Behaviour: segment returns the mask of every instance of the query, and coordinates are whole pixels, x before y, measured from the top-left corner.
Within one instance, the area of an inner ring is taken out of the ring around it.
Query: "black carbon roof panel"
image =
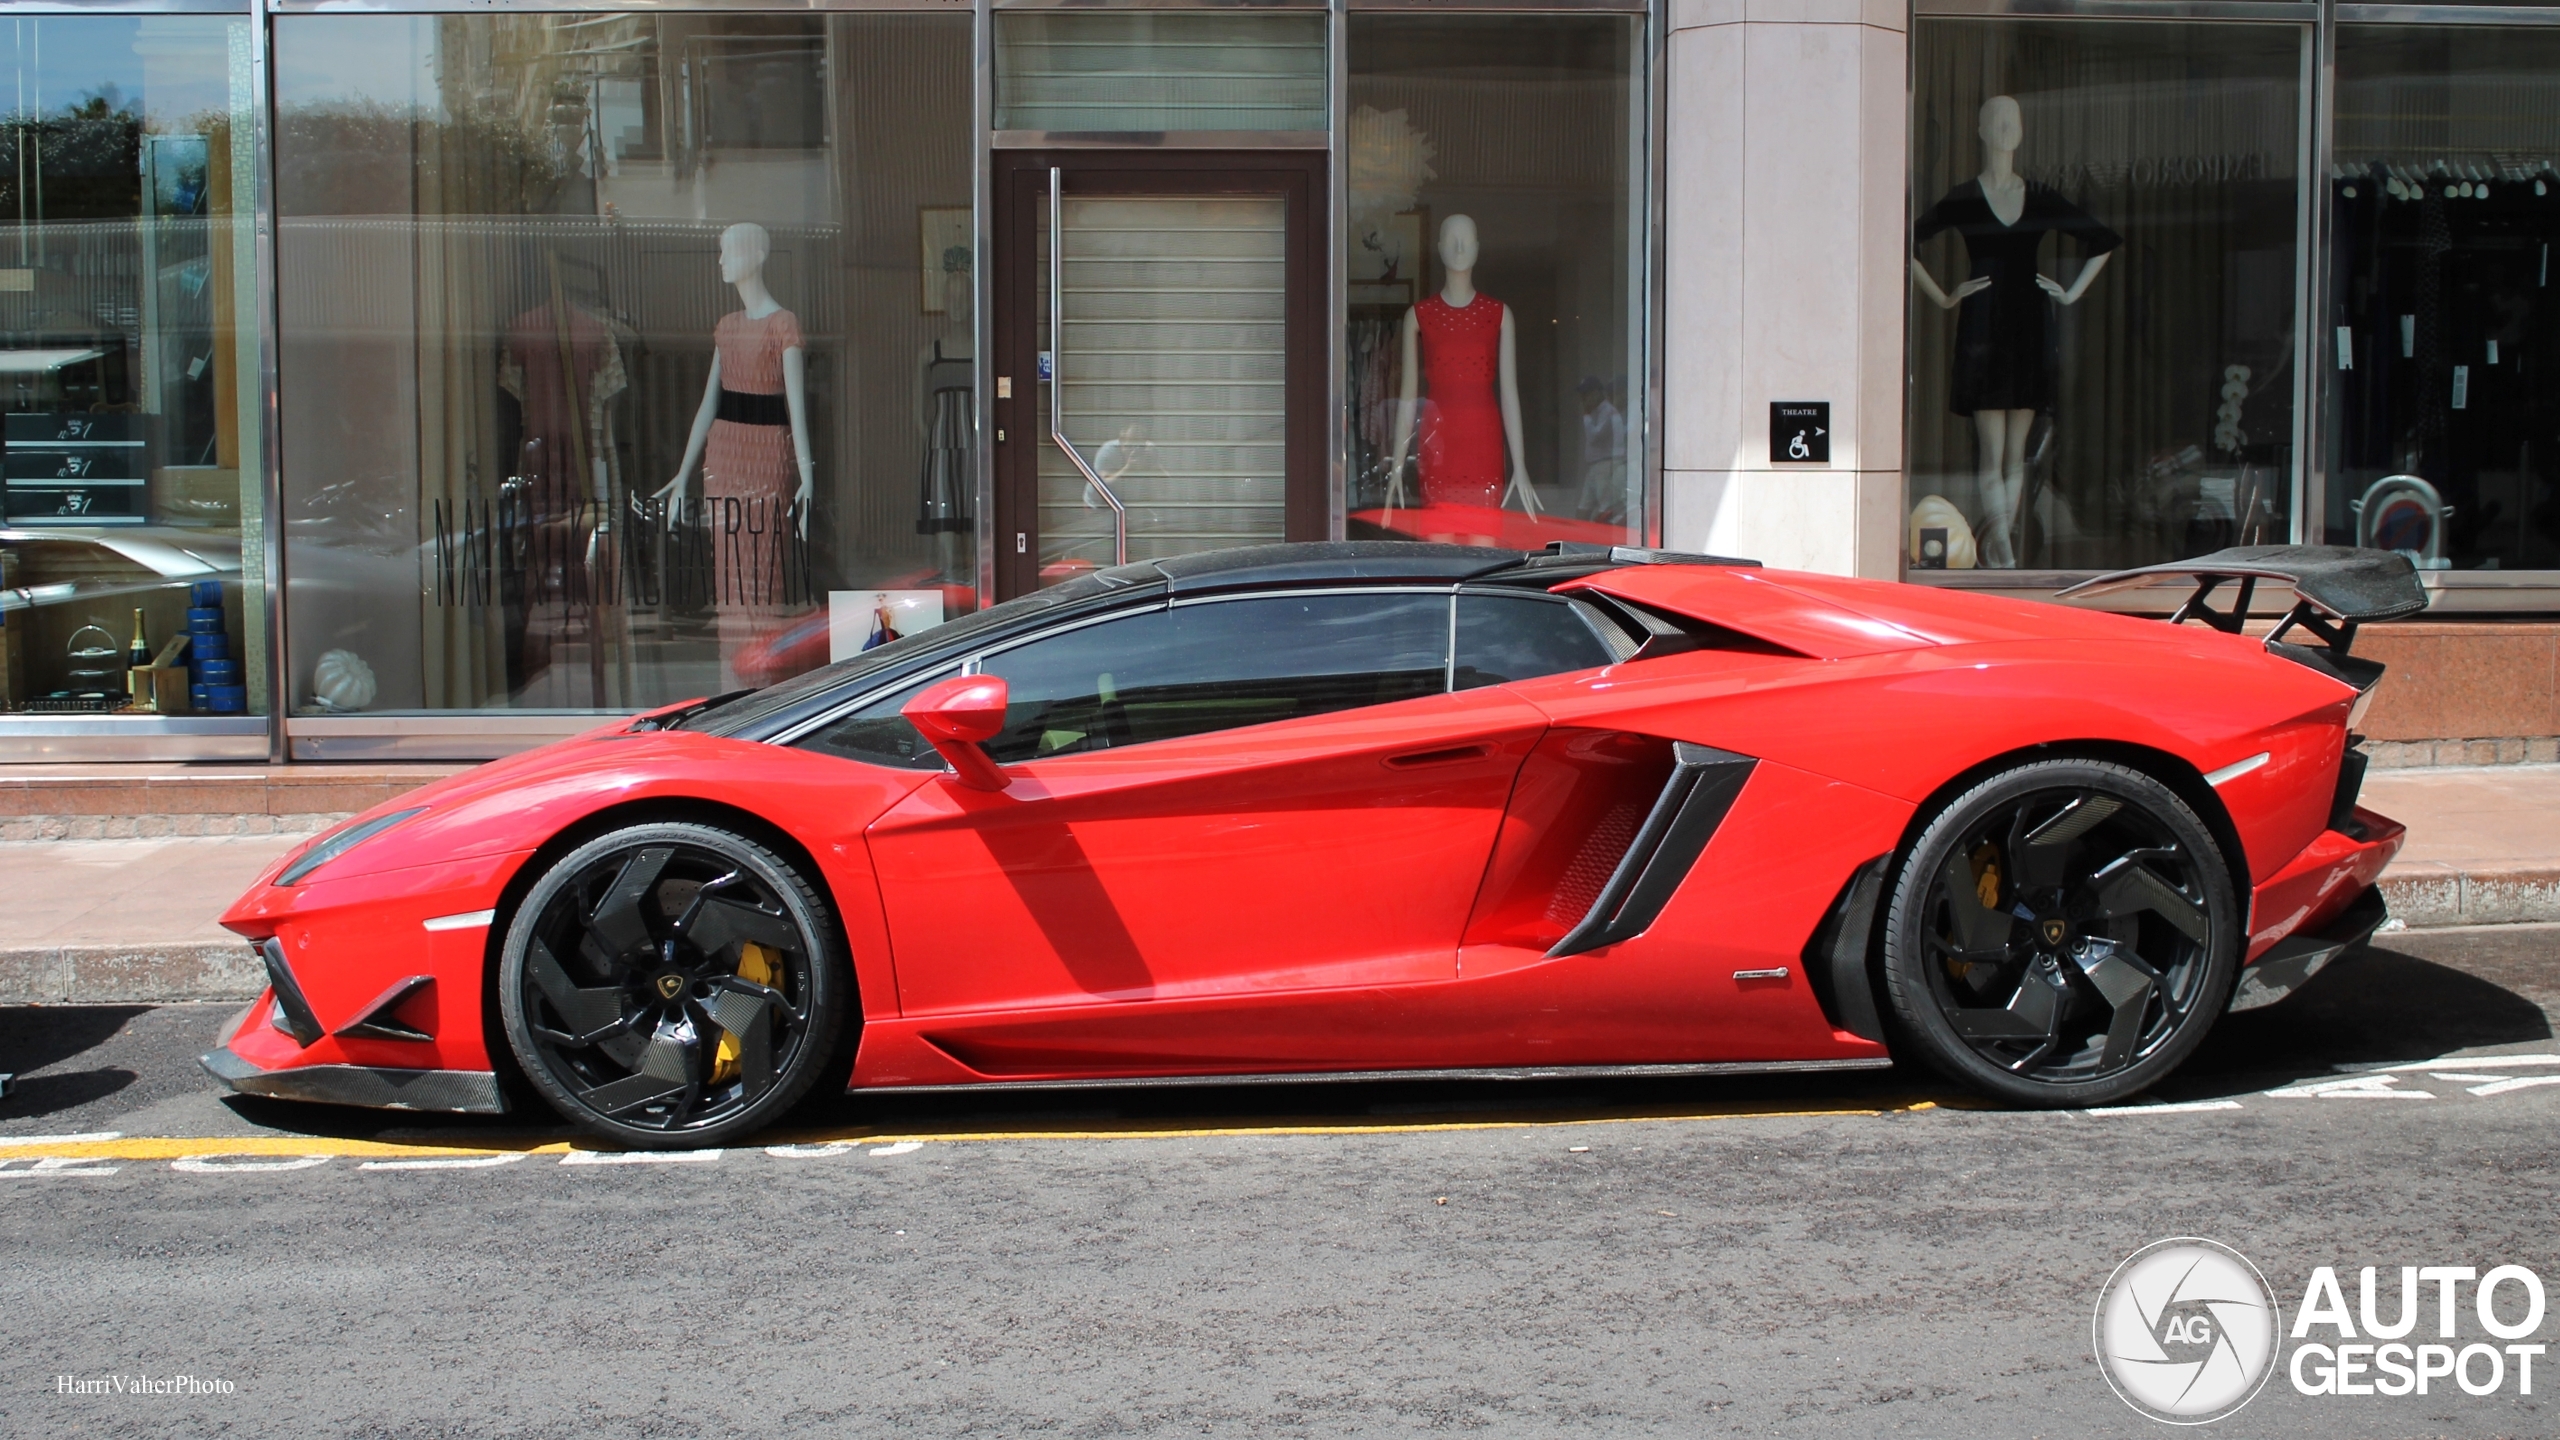
[[[1519,565],[1523,552],[1495,548],[1398,541],[1343,541],[1290,543],[1234,548],[1169,558],[1152,562],[1169,580],[1172,595],[1251,586],[1332,582],[1383,583],[1399,581],[1451,582]]]

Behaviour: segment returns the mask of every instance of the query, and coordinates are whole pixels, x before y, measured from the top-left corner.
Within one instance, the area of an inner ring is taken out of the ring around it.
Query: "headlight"
[[[273,883],[279,886],[294,886],[317,870],[385,831],[425,811],[426,807],[415,807],[390,813],[343,829],[317,843],[288,866]]]

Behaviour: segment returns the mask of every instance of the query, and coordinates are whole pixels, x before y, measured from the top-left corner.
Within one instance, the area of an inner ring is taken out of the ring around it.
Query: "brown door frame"
[[[1329,469],[1325,459],[1326,345],[1323,232],[1327,155],[1317,150],[1192,151],[1067,149],[995,152],[992,181],[990,327],[997,377],[1007,382],[992,401],[992,426],[1002,437],[994,449],[994,570],[998,600],[1038,589],[1039,550],[1037,463],[1050,438],[1038,425],[1037,366],[1038,240],[1047,219],[1048,170],[1057,165],[1067,195],[1275,195],[1285,199],[1289,218],[1285,243],[1284,534],[1290,541],[1330,538]]]

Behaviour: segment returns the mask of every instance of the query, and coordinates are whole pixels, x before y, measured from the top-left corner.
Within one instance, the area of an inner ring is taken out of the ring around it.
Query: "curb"
[[[265,989],[265,971],[244,941],[204,940],[131,947],[0,948],[0,1004],[91,1004],[253,1000]],[[2380,882],[2393,917],[2410,929],[2481,925],[2560,922],[2560,863],[2529,862],[2460,869],[2436,861],[2394,865]]]
[[[245,942],[231,939],[174,942],[134,947],[102,946],[0,949],[0,1004],[151,1003],[178,1001],[245,1001],[255,999],[266,987],[265,971]]]
[[[2560,863],[2538,860],[2521,862],[2490,862],[2467,868],[2429,861],[2394,863],[2380,881],[2391,915],[2412,929],[2495,924],[2560,922]]]

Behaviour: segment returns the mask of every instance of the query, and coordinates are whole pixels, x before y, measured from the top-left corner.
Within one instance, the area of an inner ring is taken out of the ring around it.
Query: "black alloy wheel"
[[[2226,1006],[2235,980],[2242,938],[2235,888],[2220,848],[2189,806],[2158,780],[2124,766],[2064,759],[2022,765],[1984,781],[1946,807],[1924,828],[1896,877],[1885,935],[1884,978],[1898,1027],[1925,1059],[1953,1079],[2011,1103],[2056,1108],[2105,1104],[2147,1089],[2187,1059]]]
[[[743,835],[699,824],[657,822],[617,831],[587,843],[551,867],[528,892],[507,933],[500,972],[501,1010],[510,1046],[530,1080],[565,1119],[632,1149],[713,1146],[758,1129],[790,1108],[813,1084],[834,1050],[847,990],[832,920],[823,902],[787,862]]]

